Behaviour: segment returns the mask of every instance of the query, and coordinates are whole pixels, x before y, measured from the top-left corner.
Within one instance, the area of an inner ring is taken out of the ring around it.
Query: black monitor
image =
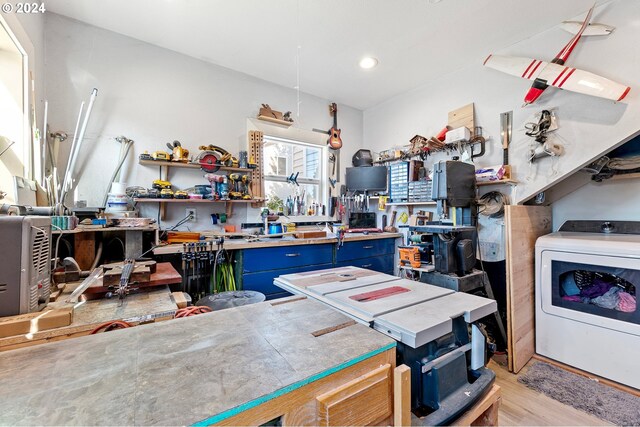
[[[346,186],[348,191],[364,191],[371,192],[376,191],[378,192],[387,191],[387,178],[388,172],[386,166],[373,166],[369,167],[346,167]]]

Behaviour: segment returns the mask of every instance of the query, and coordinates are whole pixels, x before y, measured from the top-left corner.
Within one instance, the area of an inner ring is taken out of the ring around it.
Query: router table
[[[453,420],[482,396],[490,387],[495,377],[494,373],[485,367],[487,360],[486,338],[475,322],[497,311],[497,305],[494,300],[355,267],[344,267],[284,275],[275,279],[274,284],[292,293],[305,295],[324,303],[361,323],[389,336],[397,341],[398,364],[404,363],[411,368],[412,409],[425,425],[436,425],[445,424]]]

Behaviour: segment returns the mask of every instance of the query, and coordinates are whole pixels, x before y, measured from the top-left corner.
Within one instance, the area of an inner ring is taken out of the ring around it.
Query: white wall
[[[364,112],[364,145],[377,151],[396,145],[407,145],[410,138],[417,134],[428,136],[434,135],[446,124],[448,112],[471,102],[475,102],[476,124],[484,128],[484,134],[491,138],[485,156],[478,159],[477,164],[483,166],[502,163],[502,150],[500,144],[499,113],[514,110],[514,134],[510,151],[510,158],[516,177],[520,182],[513,196],[516,201],[523,202],[546,188],[552,182],[575,171],[602,153],[627,140],[640,130],[640,48],[637,43],[640,38],[640,1],[615,1],[596,8],[593,21],[614,25],[616,29],[609,37],[583,38],[570,57],[568,65],[590,71],[633,87],[624,103],[615,103],[605,100],[551,88],[534,104],[526,108],[521,108],[529,82],[483,67],[481,63],[476,63],[408,93],[403,94]],[[560,126],[558,132],[567,153],[557,161],[548,158],[541,161],[531,170],[526,158],[529,148],[529,138],[524,135],[523,125],[532,114],[546,107],[556,107]],[[516,55],[551,60],[572,36],[557,26],[498,52],[485,52]]]
[[[639,193],[640,183],[637,179],[616,180],[606,180],[600,183],[592,182],[582,187],[552,204],[553,230],[556,231],[566,220],[617,220],[640,221],[640,198]]]
[[[54,14],[47,14],[45,27],[46,37],[47,95],[50,102],[50,121],[52,129],[72,134],[81,100],[87,100],[93,87],[99,90],[79,162],[80,168],[77,197],[95,206],[102,203],[107,183],[115,167],[119,148],[113,138],[122,134],[136,141],[123,170],[123,180],[129,184],[149,187],[158,174],[156,169],[137,165],[138,155],[145,150],[152,151],[165,148],[166,143],[177,139],[194,153],[199,145],[215,144],[235,153],[246,148],[246,117],[255,117],[261,103],[268,103],[276,110],[297,112],[295,90],[270,83],[162,48]],[[354,152],[362,146],[362,111],[339,105],[339,127],[343,129],[342,171]],[[328,101],[301,93],[300,116],[296,126],[306,129],[330,127],[332,122],[328,112]],[[198,170],[175,169],[170,174],[170,180],[179,189],[206,182]],[[209,213],[224,211],[221,205],[198,205],[198,224],[188,223],[191,229],[210,229]],[[172,224],[183,217],[187,205],[168,206],[166,224]],[[235,208],[232,223],[255,222],[259,219],[254,213],[247,215],[245,207]],[[141,213],[145,216],[156,217],[157,206],[144,206]],[[69,146],[67,141],[62,158],[65,162]],[[301,76],[303,90],[305,79],[311,76]],[[292,62],[282,67],[295,67]]]

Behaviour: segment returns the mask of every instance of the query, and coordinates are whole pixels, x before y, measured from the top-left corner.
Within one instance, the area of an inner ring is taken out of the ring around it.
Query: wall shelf
[[[172,167],[179,168],[200,169],[200,165],[196,163],[190,163],[155,160],[147,160],[139,159],[139,164],[146,166],[157,166],[169,168]],[[219,170],[221,171],[240,172],[250,172],[254,169],[246,168],[241,168],[221,166]]]
[[[231,218],[234,204],[239,204],[260,203],[264,201],[260,199],[242,200],[220,200],[198,199],[175,199],[153,198],[134,198],[134,203],[158,203],[161,209],[160,215],[162,220],[164,219],[165,213],[165,207],[167,203],[199,204],[213,204],[224,203],[227,217]]]
[[[482,186],[501,185],[517,185],[518,183],[519,182],[511,179],[503,179],[505,180],[500,180],[484,182],[477,182],[478,187]]]
[[[413,210],[415,206],[435,206],[438,204],[434,201],[424,201],[422,202],[390,202],[386,203],[386,206],[406,206],[410,215],[414,214],[413,213]]]
[[[257,119],[268,122],[278,124],[283,126],[290,127],[294,123],[289,121],[281,120],[268,116],[258,115]]]

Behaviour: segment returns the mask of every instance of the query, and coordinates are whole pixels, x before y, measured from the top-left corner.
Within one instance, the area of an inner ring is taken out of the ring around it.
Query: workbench
[[[403,234],[382,232],[366,234],[360,233],[347,233],[341,246],[336,238],[314,238],[308,239],[280,238],[262,239],[251,243],[243,239],[225,240],[224,249],[234,252],[235,265],[234,269],[237,289],[251,290],[263,293],[269,300],[284,297],[291,294],[273,284],[274,279],[278,276],[295,273],[350,265],[394,275],[396,240]],[[154,255],[163,255],[182,252],[182,245],[169,245],[154,249]]]
[[[44,424],[69,425],[170,425],[199,424],[258,425],[281,417],[282,425],[360,425],[390,422],[393,411],[393,371],[395,367],[395,341],[363,325],[358,324],[323,304],[301,297],[283,299],[156,323],[60,342],[8,351],[2,355],[0,373],[0,424],[21,425]]]
[[[263,236],[259,239],[255,239],[250,241],[246,239],[225,239],[224,248],[230,250],[252,249],[285,246],[335,244],[339,243],[337,237],[309,238],[302,239],[292,238],[270,238],[267,236]],[[386,239],[394,239],[403,237],[403,233],[393,233],[383,232],[381,233],[371,233],[367,234],[359,233],[349,233],[345,234],[344,242],[345,246],[349,242],[373,240]],[[183,248],[182,244],[172,244],[158,247],[153,250],[154,255],[164,255],[181,253]]]
[[[53,329],[38,331],[28,334],[0,338],[0,352],[13,349],[87,335],[102,323],[114,320],[129,320],[134,323],[172,319],[177,308],[175,303],[171,298],[171,293],[167,285],[173,283],[180,283],[181,277],[178,273],[170,264],[158,264],[161,271],[156,282],[163,285],[152,289],[128,295],[120,306],[118,298],[106,299],[99,299],[74,303],[65,302],[81,281],[67,283],[55,302],[49,303],[48,308],[55,309],[73,307],[73,320],[70,325]]]

